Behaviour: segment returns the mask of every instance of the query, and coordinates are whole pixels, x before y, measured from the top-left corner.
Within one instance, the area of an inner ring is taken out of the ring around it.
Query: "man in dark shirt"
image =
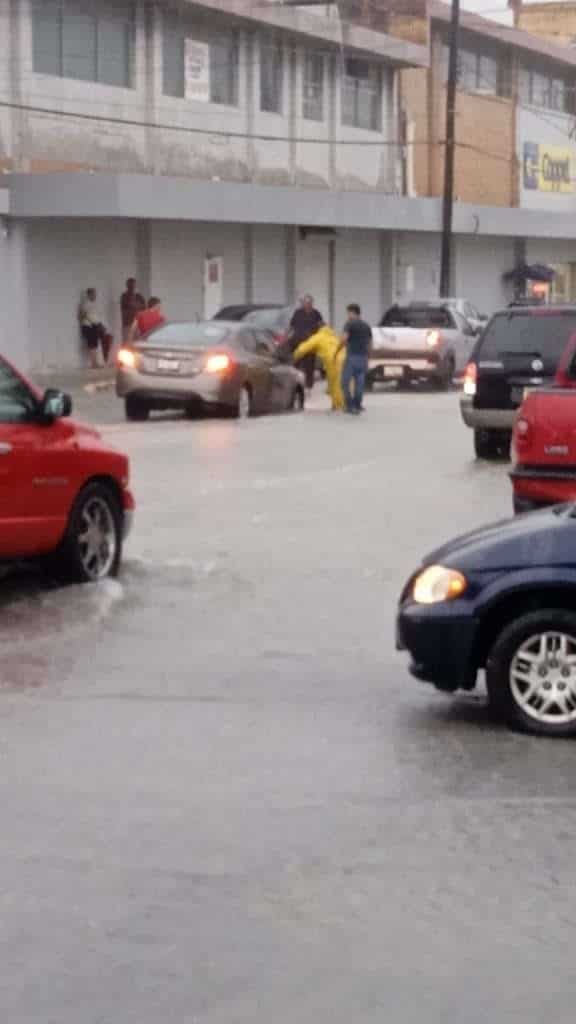
[[[351,414],[358,415],[363,409],[362,403],[369,357],[372,341],[372,331],[370,325],[361,318],[361,311],[358,304],[352,303],[347,306],[348,319],[344,327],[340,348],[346,347],[346,356],[342,372],[342,387],[344,394],[346,411]],[[354,389],[352,394],[351,387],[353,381]]]
[[[121,309],[122,331],[122,341],[127,343],[132,326],[137,315],[145,309],[145,301],[143,297],[136,289],[136,280],[130,277],[126,282],[126,291],[122,294],[120,302]]]
[[[324,322],[322,315],[314,306],[313,296],[305,295],[302,300],[300,306],[294,313],[291,319],[287,340],[292,352],[303,342],[307,340],[318,331]],[[306,388],[313,389],[316,357],[313,353],[302,358],[299,362],[299,368],[304,372],[306,379]]]

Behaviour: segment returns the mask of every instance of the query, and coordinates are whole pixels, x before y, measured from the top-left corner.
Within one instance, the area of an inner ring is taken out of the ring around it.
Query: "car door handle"
[[[0,456],[7,455],[11,453],[13,449],[11,444],[7,443],[0,442]]]

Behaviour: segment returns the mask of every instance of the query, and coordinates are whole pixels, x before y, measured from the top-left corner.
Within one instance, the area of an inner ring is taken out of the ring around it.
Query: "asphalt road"
[[[81,406],[132,459],[138,515],[122,578],[96,587],[49,590],[36,575],[4,581],[0,625],[1,808],[0,999],[3,1020],[12,1024],[399,1024],[572,1023],[574,1016],[574,745],[512,735],[489,720],[480,695],[450,701],[412,680],[392,641],[395,604],[401,585],[424,551],[458,531],[510,513],[510,490],[505,466],[474,464],[469,433],[459,423],[456,395],[373,394],[361,420],[331,415],[320,393],[306,414],[246,422],[168,420],[124,426],[111,395],[96,395]]]

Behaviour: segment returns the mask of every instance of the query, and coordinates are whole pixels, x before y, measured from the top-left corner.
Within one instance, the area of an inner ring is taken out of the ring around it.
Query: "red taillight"
[[[426,337],[426,343],[429,348],[434,348],[438,346],[440,342],[441,338],[441,334],[439,330],[430,330]]]
[[[465,394],[471,396],[475,396],[477,387],[477,367],[475,363],[470,363],[465,367],[463,382],[463,389]]]
[[[521,416],[517,419],[514,430],[515,438],[516,445],[526,445],[530,443],[531,437],[531,424],[526,418]]]
[[[224,353],[215,353],[207,358],[204,369],[209,373],[220,373],[225,372],[230,368],[231,362],[230,357]]]

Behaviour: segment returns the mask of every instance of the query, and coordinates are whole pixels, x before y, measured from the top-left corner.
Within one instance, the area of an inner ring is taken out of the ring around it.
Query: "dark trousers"
[[[306,388],[310,390],[314,386],[316,363],[316,355],[312,353],[301,358],[296,365],[304,373]]]
[[[348,354],[344,363],[342,374],[342,387],[344,395],[346,408],[347,412],[352,412],[359,411],[362,406],[368,362],[367,357],[363,355]],[[352,381],[354,385],[353,394],[351,390]]]

